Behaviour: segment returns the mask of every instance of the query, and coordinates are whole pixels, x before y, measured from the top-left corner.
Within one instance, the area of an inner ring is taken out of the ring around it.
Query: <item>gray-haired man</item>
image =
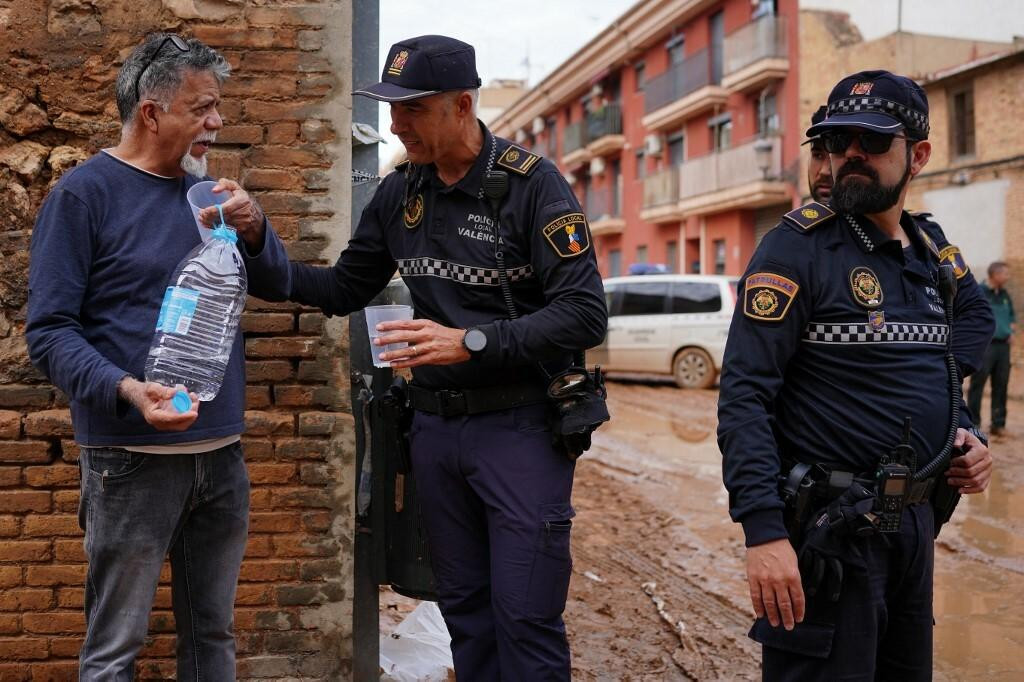
[[[27,336],[32,360],[70,399],[76,442],[80,445],[81,499],[79,516],[89,562],[85,599],[87,631],[80,657],[80,680],[129,680],[148,629],[148,619],[164,558],[170,553],[177,634],[178,680],[234,680],[233,601],[247,534],[249,486],[239,440],[243,427],[245,380],[241,337],[236,338],[222,388],[214,400],[179,414],[168,403],[174,389],[140,379],[170,273],[201,239],[185,197],[188,189],[206,175],[206,153],[223,124],[219,114],[220,88],[230,69],[222,56],[198,41],[160,33],[149,37],[126,60],[117,78],[116,94],[122,125],[121,140],[66,174],[51,192],[38,215],[32,242]],[[275,294],[264,267],[287,256],[260,210],[236,182],[222,179],[219,184],[233,195],[223,206],[227,222],[241,229],[263,223],[265,239],[244,249],[251,293],[266,297]]]

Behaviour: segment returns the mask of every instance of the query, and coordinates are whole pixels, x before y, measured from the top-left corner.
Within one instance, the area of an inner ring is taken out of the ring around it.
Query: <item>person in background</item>
[[[980,421],[982,397],[986,381],[991,377],[991,424],[989,432],[992,436],[1001,436],[1005,434],[1007,391],[1011,367],[1010,351],[1015,327],[1015,314],[1012,300],[1006,288],[1011,275],[1009,266],[1005,262],[997,261],[990,264],[987,271],[987,280],[981,286],[992,309],[996,324],[995,332],[979,369],[972,377],[968,394],[968,405],[973,415]]]
[[[815,202],[827,205],[831,196],[833,181],[831,162],[828,153],[825,148],[820,134],[811,137],[802,144],[810,144],[810,155],[808,163],[808,187],[810,195]],[[825,119],[826,108],[823,104],[812,116],[811,121],[813,127]]]

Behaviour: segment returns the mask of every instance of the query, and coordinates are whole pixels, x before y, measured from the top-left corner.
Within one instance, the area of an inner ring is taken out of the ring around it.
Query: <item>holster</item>
[[[395,378],[392,384],[380,398],[380,408],[381,417],[385,425],[384,433],[386,438],[390,441],[387,445],[389,450],[398,454],[398,471],[403,474],[411,471],[411,459],[409,443],[409,433],[411,426],[413,411],[409,403],[409,388],[404,377],[399,376]]]
[[[574,386],[572,390],[552,397],[549,422],[555,447],[561,450],[573,461],[591,447],[591,434],[603,423],[610,419],[606,401],[606,391],[603,374],[598,366],[593,373],[583,367],[572,367],[566,372],[580,372],[586,375],[586,379]]]
[[[957,489],[947,483],[945,475],[942,471],[938,476],[932,490],[930,500],[934,517],[934,537],[938,537],[943,525],[949,521],[961,497]]]

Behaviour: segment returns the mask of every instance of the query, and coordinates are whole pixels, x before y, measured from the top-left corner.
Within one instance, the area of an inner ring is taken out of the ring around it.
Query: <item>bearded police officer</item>
[[[944,516],[929,501],[982,492],[989,482],[992,456],[961,405],[959,378],[977,368],[993,328],[991,313],[961,255],[932,221],[902,211],[909,180],[923,169],[929,157],[927,99],[922,89],[909,79],[883,71],[865,71],[843,78],[829,94],[826,117],[809,130],[828,150],[835,179],[829,206],[814,202],[790,212],[760,243],[744,276],[726,350],[721,385],[718,434],[732,518],[742,524],[746,538],[748,582],[757,620],[749,634],[763,645],[763,674],[769,680],[895,679],[926,680],[931,676],[933,536]]]
[[[398,270],[410,290],[417,320],[380,324],[381,344],[408,342],[409,348],[379,355],[397,368],[412,368],[411,402],[415,410],[409,443],[442,611],[451,637],[456,674],[460,680],[569,680],[570,658],[562,617],[571,571],[569,533],[574,512],[569,500],[575,466],[564,445],[553,446],[547,406],[549,377],[569,367],[575,354],[604,340],[607,310],[587,223],[573,192],[553,163],[493,135],[475,116],[479,84],[472,46],[446,36],[421,36],[391,46],[380,82],[355,93],[391,103],[392,130],[406,147],[409,159],[383,180],[348,245],[332,269],[291,264],[290,299],[322,308],[328,315],[345,315],[366,305]]]
[[[802,144],[810,144],[810,154],[808,162],[808,190],[812,199],[816,202],[827,204],[831,196],[831,190],[833,182],[831,165],[828,153],[825,149],[820,134],[811,137]],[[822,105],[811,117],[812,127],[824,120],[826,113],[826,106]]]

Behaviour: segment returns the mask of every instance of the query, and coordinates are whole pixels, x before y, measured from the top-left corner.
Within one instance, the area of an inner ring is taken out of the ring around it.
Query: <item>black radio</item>
[[[911,473],[910,468],[902,464],[888,462],[881,465],[876,474],[876,498],[879,503],[875,513],[876,519],[875,524],[879,532],[888,533],[898,532],[905,502],[910,485]]]

